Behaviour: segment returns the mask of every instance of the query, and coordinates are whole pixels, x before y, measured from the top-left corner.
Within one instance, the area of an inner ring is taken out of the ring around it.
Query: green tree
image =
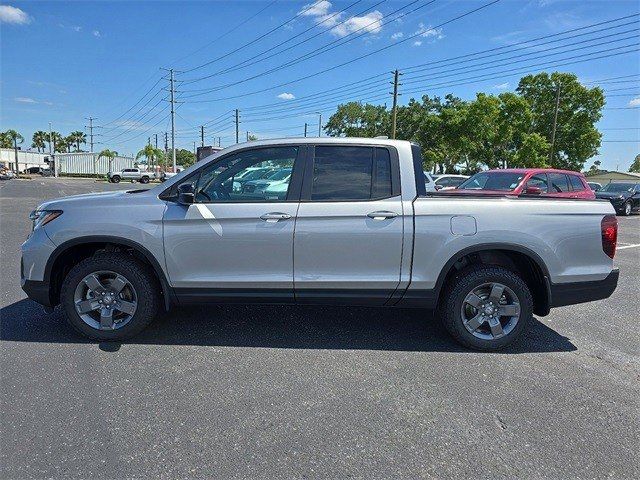
[[[601,143],[601,135],[594,125],[600,119],[605,101],[603,91],[599,87],[587,88],[580,83],[574,74],[555,72],[551,74],[545,73],[525,76],[521,79],[516,90],[531,106],[532,116],[531,132],[537,133],[551,143],[557,92],[559,88],[559,103],[556,132],[554,146],[550,161],[552,167],[581,171],[587,159],[597,154]]]
[[[329,136],[360,137],[373,137],[381,135],[388,135],[390,130],[390,115],[385,106],[378,106],[370,104],[363,104],[359,102],[348,102],[350,103],[338,105],[337,111],[330,118],[323,128]]]
[[[46,143],[48,138],[48,133],[43,131],[35,131],[32,137],[32,148],[36,148],[38,152],[44,152],[46,147]]]
[[[110,173],[112,170],[112,163],[113,159],[119,154],[116,152],[108,149],[104,149],[98,154],[97,161],[101,158],[108,158],[109,164],[109,165],[108,169]]]
[[[258,137],[256,135],[249,133],[248,135],[248,139],[246,140],[250,141],[254,141],[258,140]]]
[[[61,148],[66,148],[66,144],[63,137],[62,136],[59,132],[53,131],[48,137],[48,141],[53,142],[52,149],[53,153],[62,152]]]
[[[8,136],[7,132],[0,132],[0,148],[13,148],[13,144],[12,139]]]
[[[636,173],[640,173],[640,154],[637,154],[635,158],[629,169],[629,172]]]
[[[80,146],[80,144],[86,144],[87,142],[87,137],[85,133],[81,131],[73,131],[75,132],[71,132],[67,138],[71,144],[76,146],[76,152],[80,152],[81,151]]]
[[[196,156],[190,150],[184,149],[176,149],[176,164],[180,165],[186,168],[187,167],[193,165],[196,161]]]

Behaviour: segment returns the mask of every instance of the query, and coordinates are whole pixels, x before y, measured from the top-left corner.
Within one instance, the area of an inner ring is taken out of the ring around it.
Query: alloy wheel
[[[137,309],[138,299],[135,289],[129,280],[122,275],[111,271],[96,271],[84,277],[75,289],[74,302],[77,313],[86,324],[95,329],[102,330],[115,330],[123,327],[131,321]]]
[[[509,287],[497,282],[488,282],[474,288],[464,298],[461,309],[462,322],[468,332],[478,338],[485,340],[494,340],[508,335],[516,326],[520,318],[520,304],[516,295]]]

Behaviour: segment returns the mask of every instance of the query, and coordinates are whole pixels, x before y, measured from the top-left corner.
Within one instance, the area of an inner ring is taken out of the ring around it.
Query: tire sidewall
[[[69,272],[62,285],[60,299],[66,318],[72,327],[89,338],[102,341],[111,341],[124,339],[135,335],[144,329],[155,317],[158,308],[159,288],[154,281],[153,275],[145,265],[128,255],[116,253],[112,254],[106,253],[87,258],[78,264]],[[100,270],[108,270],[123,275],[131,284],[135,290],[138,303],[136,311],[132,319],[124,327],[111,331],[96,330],[85,323],[75,309],[74,294],[77,286],[87,275]]]
[[[112,180],[110,180],[114,183],[119,183],[120,181],[120,177],[116,175],[117,176],[112,177]]]
[[[445,326],[460,343],[471,348],[487,351],[498,350],[507,346],[517,339],[527,328],[532,317],[533,303],[532,296],[525,282],[514,273],[503,268],[488,266],[484,268],[471,268],[457,275],[447,301],[445,315],[447,319]],[[462,321],[461,311],[465,297],[475,288],[485,283],[500,283],[510,288],[518,298],[521,313],[517,324],[513,330],[501,338],[492,340],[484,340],[476,337],[467,330]]]

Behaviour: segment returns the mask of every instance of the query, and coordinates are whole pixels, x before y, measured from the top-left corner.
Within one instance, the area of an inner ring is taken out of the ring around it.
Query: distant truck
[[[112,183],[118,183],[122,180],[138,181],[139,182],[145,184],[149,183],[150,180],[157,178],[156,174],[153,172],[145,171],[138,168],[126,168],[122,170],[115,172],[108,172],[107,175],[108,181]]]

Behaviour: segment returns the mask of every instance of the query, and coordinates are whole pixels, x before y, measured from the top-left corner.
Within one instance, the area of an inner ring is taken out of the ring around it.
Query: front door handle
[[[372,212],[366,215],[375,220],[380,220],[392,218],[399,216],[395,212],[385,211],[375,211],[377,212]]]
[[[270,223],[274,223],[280,220],[284,220],[292,218],[291,217],[291,215],[285,213],[277,212],[270,212],[272,213],[267,213],[260,216],[261,219],[266,221]]]

